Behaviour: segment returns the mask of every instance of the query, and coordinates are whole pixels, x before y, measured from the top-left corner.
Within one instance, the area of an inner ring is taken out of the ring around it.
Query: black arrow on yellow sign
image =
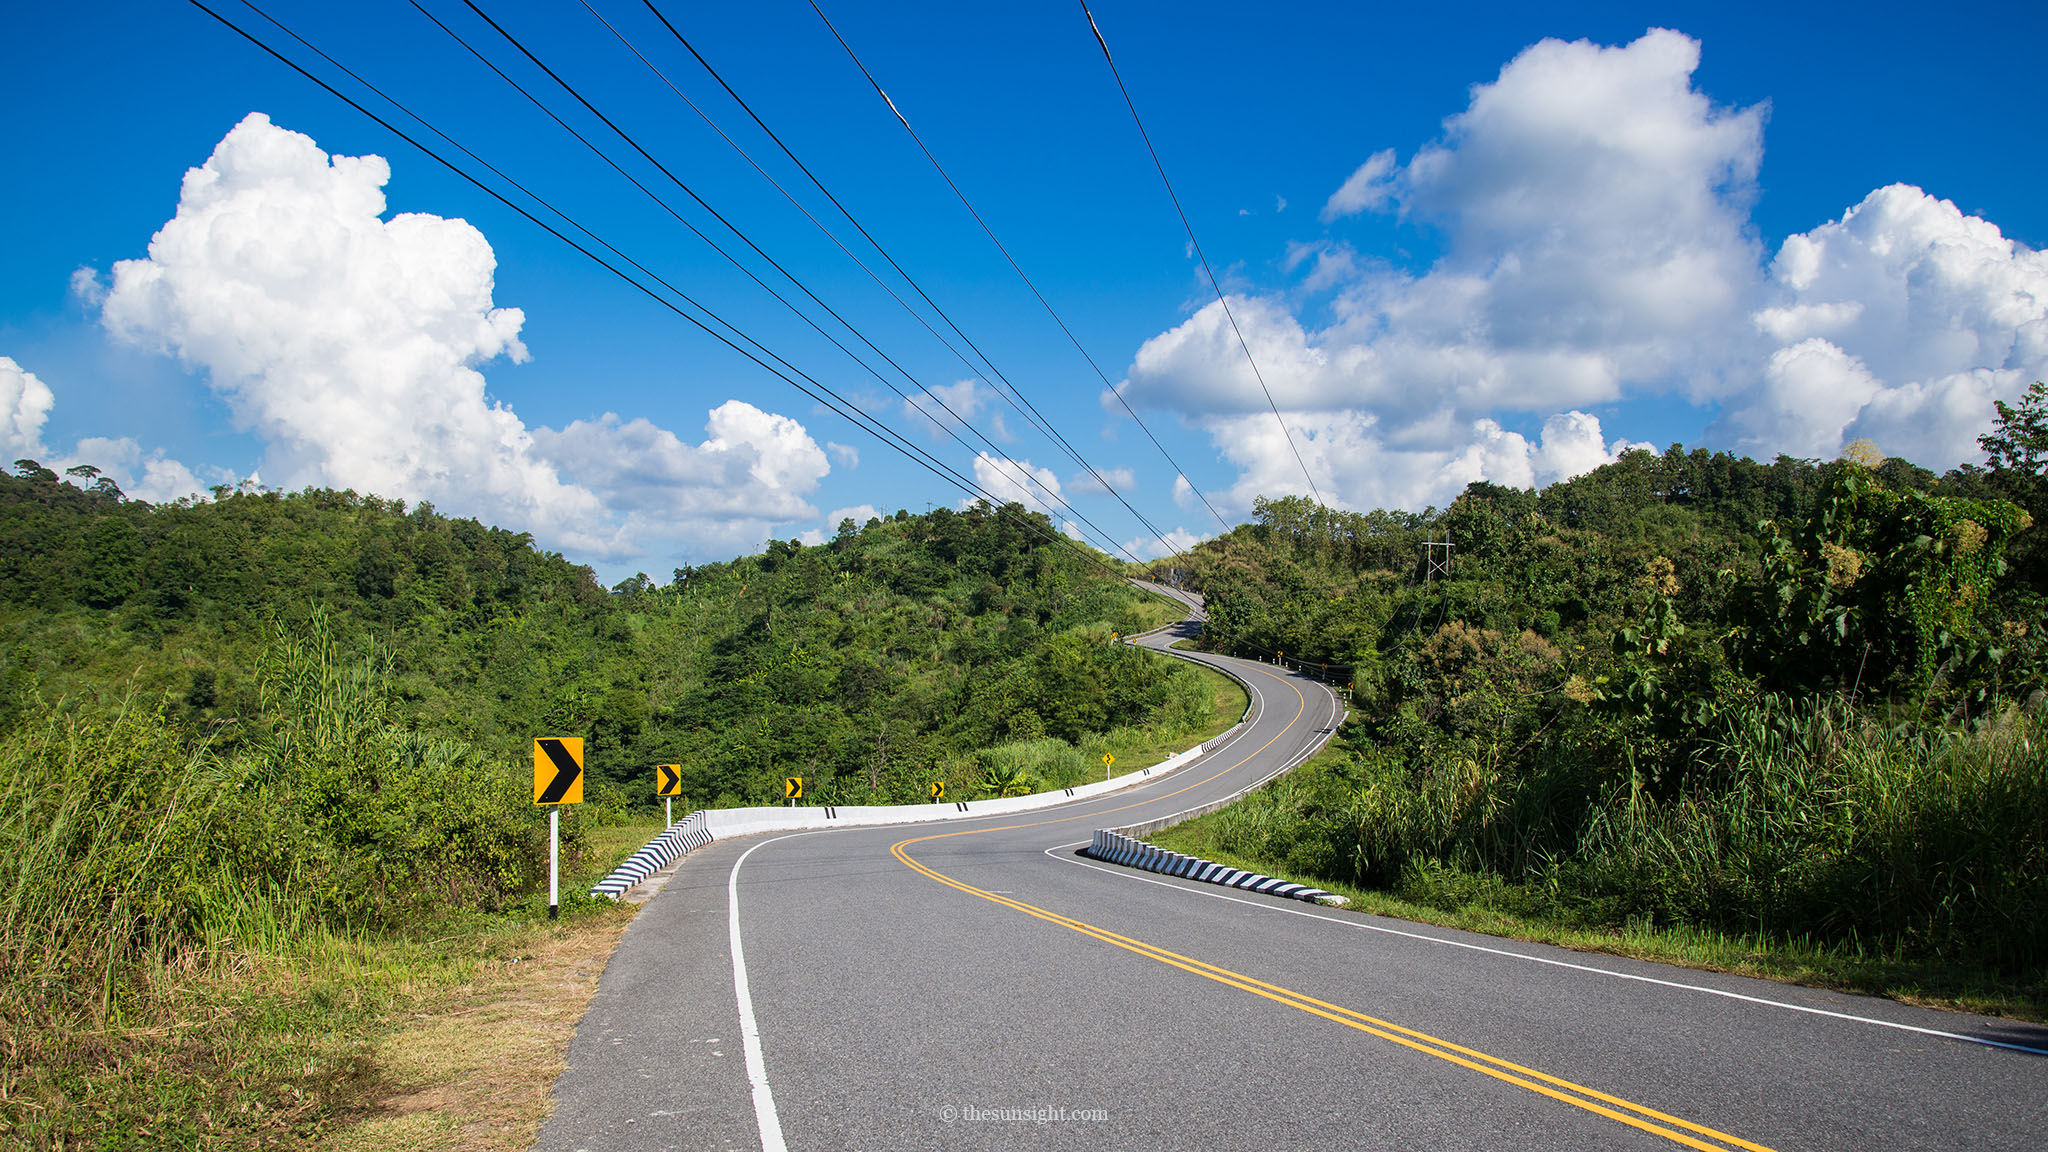
[[[785,778],[785,798],[791,800],[803,798],[804,780],[800,777]]]
[[[943,800],[945,795],[945,786],[944,782],[934,782],[929,785],[930,799],[934,802]]]
[[[534,804],[541,805],[580,804],[582,800],[583,739],[566,738],[536,738],[534,742],[535,794]]]
[[[665,764],[657,766],[657,795],[667,797],[682,795],[680,772],[680,765]]]

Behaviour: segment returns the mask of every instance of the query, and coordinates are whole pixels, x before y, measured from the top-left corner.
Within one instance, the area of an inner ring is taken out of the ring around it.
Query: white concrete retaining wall
[[[1105,781],[1012,798],[885,806],[755,807],[692,812],[592,888],[591,895],[616,898],[681,854],[713,840],[773,832],[956,820],[1032,811],[1113,792],[1184,767],[1241,735],[1257,708],[1258,694],[1247,690],[1248,706],[1239,722],[1223,734],[1154,765]],[[1175,626],[1170,624],[1141,635],[1149,635]],[[1127,644],[1139,637],[1124,638]]]
[[[1244,721],[1216,739],[1174,755],[1158,764],[1103,781],[1019,797],[887,806],[828,806],[759,807],[694,811],[592,888],[591,895],[617,897],[679,855],[712,840],[775,832],[955,820],[1029,812],[1113,792],[1180,769],[1194,762],[1242,729]]]

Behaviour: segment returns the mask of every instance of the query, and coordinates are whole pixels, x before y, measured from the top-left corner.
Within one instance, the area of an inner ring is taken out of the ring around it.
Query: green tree
[[[2048,385],[2037,380],[2015,405],[1995,400],[1996,417],[1994,430],[1980,437],[1978,442],[1989,458],[1989,465],[1995,471],[2008,471],[2038,478],[2048,469]]]

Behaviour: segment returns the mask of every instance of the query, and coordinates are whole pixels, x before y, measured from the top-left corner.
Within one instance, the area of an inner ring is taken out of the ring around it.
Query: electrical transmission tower
[[[1425,584],[1430,583],[1436,575],[1442,575],[1448,579],[1450,575],[1450,563],[1453,545],[1447,531],[1445,540],[1439,542],[1433,539],[1426,539],[1424,544],[1425,562]]]

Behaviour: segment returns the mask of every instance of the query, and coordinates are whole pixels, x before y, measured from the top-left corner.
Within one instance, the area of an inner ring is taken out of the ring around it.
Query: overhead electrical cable
[[[1226,533],[1231,527],[1154,434],[1081,343],[1076,335],[1003,244],[876,79],[814,0],[810,4],[832,35],[891,111],[904,129],[1016,273],[1126,412],[1209,510]]]
[[[614,27],[613,32],[661,78],[668,87],[701,117],[766,179],[865,271],[956,355],[971,372],[993,378],[1014,391],[1015,387],[977,344],[961,330],[948,313],[929,296],[917,281],[861,223],[751,106],[651,0],[642,0],[645,5],[677,42],[691,54],[705,70],[795,165],[908,285],[980,358],[982,366],[978,367],[941,336],[885,282],[855,256],[813,215],[798,202],[741,147],[684,94],[621,34]],[[1090,466],[1058,434],[1049,424],[1042,423],[1034,410],[1028,410],[1009,394],[991,384],[992,389],[1035,428],[1058,442],[1075,462],[1085,468]]]
[[[982,442],[999,468],[1009,471],[1020,492],[1029,495],[1034,485],[1050,499],[1041,501],[1049,511],[1055,502],[1094,531],[1112,549],[1122,552],[1135,563],[1143,562],[1072,505],[991,442],[928,387],[883,350],[703,198],[698,193],[538,57],[527,46],[470,0],[463,0],[466,6],[587,110],[813,302]],[[424,7],[414,0],[413,6],[493,72],[732,265],[874,377],[907,404],[922,408],[883,374],[860,357],[718,243],[705,234],[596,145]],[[977,450],[943,422],[925,412],[934,425],[971,452]]]
[[[1051,499],[1042,502],[1050,510],[1054,501],[1084,523],[1113,548],[1138,563],[1138,558],[1062,497],[997,447],[930,389],[853,325],[678,177],[507,30],[470,0],[465,5],[664,175],[813,302],[981,441],[998,466],[1009,471],[1020,492],[1029,494],[1034,484]],[[835,338],[730,253],[683,218],[668,203],[628,173],[600,149],[440,20],[414,0],[413,5],[502,79],[642,191],[741,272],[861,366],[908,405],[923,409],[916,401]],[[945,424],[926,412],[933,424],[970,451],[976,450]]]
[[[1091,550],[1077,547],[1073,540],[1026,517],[1011,517],[992,496],[833,390],[771,352],[709,308],[640,265],[537,194],[519,185],[432,125],[298,36],[249,0],[242,0],[245,5],[416,121],[504,179],[562,221],[661,284],[676,297],[756,349],[759,355],[620,269],[452,161],[305,68],[201,0],[188,0],[193,6],[338,99],[649,298],[859,428],[966,494],[989,503],[995,514],[1016,520],[1027,530],[1071,551],[1108,574],[1122,576]]]
[[[549,202],[471,151],[410,110],[403,104],[380,89],[375,85],[354,72],[271,16],[249,0],[243,0],[244,5],[317,54],[323,59],[355,80],[436,135],[447,141],[453,147],[462,152],[524,194],[533,199],[571,227],[580,232],[624,261],[680,298],[703,311],[723,326],[790,371],[795,373],[807,381],[825,391],[833,400],[846,405],[847,411],[842,409],[805,389],[800,385],[796,385],[798,389],[856,425],[884,440],[885,444],[908,456],[915,462],[919,463],[960,488],[970,496],[983,499],[999,510],[1001,506],[990,493],[964,478],[942,462],[896,433],[892,429],[830,389],[821,384],[754,340],[743,332],[725,321],[693,298],[615,247],[555,207]],[[433,158],[448,166],[473,184],[476,184],[485,191],[527,217],[533,219],[530,214],[483,185],[468,174],[463,172],[438,155],[420,145],[382,119],[335,90],[288,60],[283,61],[329,91],[389,129]],[[581,251],[580,247],[541,221],[533,221]],[[235,26],[221,18],[217,13],[213,13],[202,5],[197,5],[231,27]],[[598,258],[597,262],[605,266],[616,275],[619,271]],[[259,47],[263,47],[273,55],[283,59],[279,54],[258,42]],[[674,310],[673,306],[657,297],[657,301]],[[710,333],[724,341],[724,336],[715,332]],[[693,318],[685,315],[686,319],[703,326]],[[248,33],[238,28],[234,29],[247,37]],[[593,254],[583,251],[584,255],[597,259]],[[902,445],[891,443],[891,439],[901,441]],[[644,292],[648,290],[643,286],[634,284]],[[746,354],[745,349],[736,349]],[[919,460],[920,455],[925,459]],[[868,427],[869,423],[875,427]],[[730,345],[732,341],[726,341]],[[783,379],[788,380],[786,375]]]
[[[981,359],[979,368],[939,333],[920,314],[779,183],[615,27],[584,0],[584,5],[637,57],[795,207],[964,364],[970,372],[990,378],[992,390],[1065,453],[1135,517],[1170,553],[1176,550],[1162,530],[1134,506],[1049,422],[994,362],[867,229],[651,0],[642,0],[646,7],[759,127],[942,321]]]
[[[979,377],[986,375],[983,368],[976,365],[941,333],[936,330],[926,318],[898,294],[892,286],[878,274],[764,168],[752,155],[686,94],[620,30],[585,0],[582,5],[597,20],[666,87],[722,139],[789,203],[928,332],[952,353],[972,375]],[[997,459],[1007,461],[1011,468],[1022,472],[1029,484],[1036,484],[1049,501],[1055,501],[1071,515],[1086,523],[1105,539],[1113,539],[1060,493],[1047,487],[1022,466],[975,429],[971,422],[953,409],[940,395],[905,372],[905,376],[920,386],[922,396],[936,404],[959,425],[974,433]],[[811,176],[812,181],[856,227],[868,241],[953,329],[983,360],[989,374],[1009,383],[980,350],[923,291],[916,283],[866,231],[815,177]],[[1027,412],[1001,388],[991,386],[991,390],[1022,415],[1035,428],[1039,428],[1034,414]],[[755,121],[809,177],[810,172],[758,117],[754,116]],[[679,41],[703,62],[702,56],[670,25],[662,14],[650,4],[649,7]],[[944,426],[937,416],[929,412],[917,398],[905,396],[905,403],[918,409],[936,426]],[[705,63],[705,67],[752,117],[754,112],[732,90],[709,64]],[[1157,536],[1159,531],[1126,502],[1125,507],[1133,512]],[[1094,475],[1094,470],[1087,461],[1069,451],[1079,465]],[[1058,435],[1050,429],[1040,428],[1049,438]],[[1121,500],[1121,496],[1105,483],[1104,488]],[[1128,549],[1116,546],[1128,556]]]
[[[1228,303],[1220,284],[1210,266],[1131,97],[1115,65],[1106,42],[1085,0],[1080,0],[1083,12],[1150,155],[1196,254],[1262,391],[1289,447],[1318,504],[1326,506],[1271,392]]]
[[[707,113],[683,91],[616,26],[586,0],[582,0],[583,7],[596,19],[661,82],[665,87],[688,107],[738,155],[744,160],[795,209],[813,224],[815,228],[888,294],[930,333],[955,356],[970,373],[977,377],[984,376],[984,369],[975,364],[948,339],[934,328],[929,321],[898,294],[895,289],[845,244],[842,240],[799,200],[791,193]],[[991,388],[1015,409],[1016,403],[1000,390]],[[869,241],[887,259],[889,254],[873,241],[872,237],[868,237]],[[666,25],[667,21],[657,9],[653,9],[654,13]],[[691,46],[676,32],[676,38],[683,43],[686,48]],[[830,200],[831,194],[820,185],[820,189]],[[918,287],[914,281],[910,281],[912,288]],[[796,161],[800,170],[803,166],[800,161]],[[855,227],[860,228],[859,222],[854,220]],[[743,101],[739,101],[743,108],[747,107]],[[841,207],[840,211],[845,215],[845,210]],[[908,282],[909,278],[906,273],[904,277]],[[672,34],[675,29],[669,25]],[[1023,409],[1016,409],[1023,415]],[[713,76],[717,78],[717,73],[713,71]],[[756,116],[756,124],[761,123]],[[774,138],[772,131],[768,134]],[[785,146],[784,151],[789,154]],[[816,183],[815,176],[812,183]],[[848,219],[853,220],[849,214]],[[795,157],[791,155],[793,162]]]

